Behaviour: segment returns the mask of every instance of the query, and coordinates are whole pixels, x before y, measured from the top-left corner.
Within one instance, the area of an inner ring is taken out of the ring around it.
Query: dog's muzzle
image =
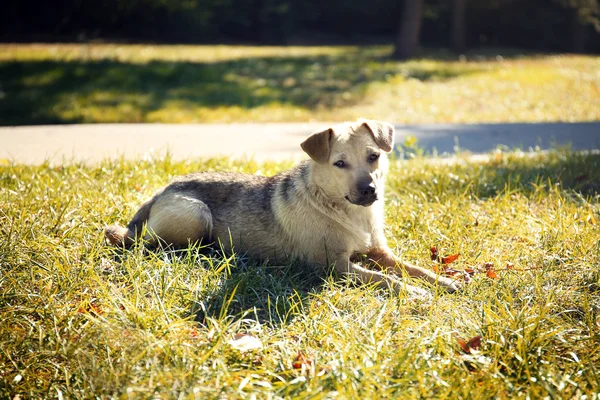
[[[373,204],[378,198],[375,184],[372,181],[370,182],[359,183],[355,191],[350,195],[345,196],[346,200],[353,204],[367,207]]]

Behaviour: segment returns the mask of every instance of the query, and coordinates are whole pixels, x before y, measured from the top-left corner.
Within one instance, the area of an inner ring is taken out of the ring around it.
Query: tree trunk
[[[575,11],[571,21],[572,27],[572,36],[571,51],[575,53],[585,53],[586,31],[586,26],[582,22],[579,17],[578,13]]]
[[[458,53],[463,53],[466,49],[466,23],[465,18],[466,4],[466,0],[453,0],[452,24],[452,28],[451,45],[452,50]]]
[[[404,0],[404,5],[402,15],[399,24],[393,57],[396,59],[407,59],[414,55],[414,53],[418,47],[420,40],[420,34],[423,12],[424,0]]]

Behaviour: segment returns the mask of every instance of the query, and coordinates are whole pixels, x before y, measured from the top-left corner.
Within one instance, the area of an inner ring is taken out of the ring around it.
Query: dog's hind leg
[[[151,208],[148,219],[146,232],[144,239],[151,244],[155,244],[159,243],[169,245],[176,247],[183,247],[202,240],[211,240],[213,225],[213,220],[211,211],[205,203],[193,196],[183,193],[178,192],[176,193],[164,193],[158,196]]]
[[[110,243],[117,246],[130,247],[141,234],[145,231],[144,240],[153,247],[159,243],[176,247],[182,247],[203,239],[210,240],[212,235],[213,221],[212,215],[207,205],[196,198],[185,193],[166,193],[162,192],[142,205],[126,228],[117,225],[113,225],[106,228],[105,235]]]
[[[111,245],[130,247],[134,242],[142,233],[144,224],[147,222],[152,207],[157,197],[156,196],[145,202],[136,213],[127,227],[123,227],[115,224],[116,225],[107,226],[105,230],[105,236]]]

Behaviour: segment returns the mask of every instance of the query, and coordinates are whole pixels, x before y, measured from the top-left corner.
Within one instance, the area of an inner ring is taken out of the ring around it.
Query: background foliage
[[[308,0],[99,0],[91,2],[83,0],[27,1],[8,0],[0,3],[0,36],[4,41],[55,40],[67,41],[96,39],[193,43],[257,43],[280,44],[315,43],[356,43],[391,42],[399,23],[403,4],[401,0],[332,0],[326,1]],[[472,1],[466,3],[466,40],[469,46],[487,45],[520,47],[543,50],[600,52],[600,36],[597,32],[599,9],[597,0],[506,0]],[[449,45],[453,0],[426,0],[423,14],[422,44],[434,46]]]

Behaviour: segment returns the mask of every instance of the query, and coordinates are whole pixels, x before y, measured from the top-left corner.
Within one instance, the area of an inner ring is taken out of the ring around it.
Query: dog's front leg
[[[400,274],[405,270],[409,276],[424,279],[433,284],[438,284],[443,287],[449,292],[452,293],[461,288],[461,282],[457,280],[437,275],[435,272],[422,268],[413,265],[403,261],[398,257],[394,255],[392,251],[386,247],[377,247],[370,249],[367,253],[367,261],[384,269],[390,269],[395,272]]]
[[[352,262],[349,258],[345,257],[336,262],[336,270],[343,275],[349,275],[356,278],[362,283],[366,284],[371,283],[376,283],[379,287],[391,289],[397,294],[405,291],[411,296],[426,299],[430,299],[431,295],[428,291],[408,284],[394,276],[390,276],[381,272],[368,269],[356,263]]]

